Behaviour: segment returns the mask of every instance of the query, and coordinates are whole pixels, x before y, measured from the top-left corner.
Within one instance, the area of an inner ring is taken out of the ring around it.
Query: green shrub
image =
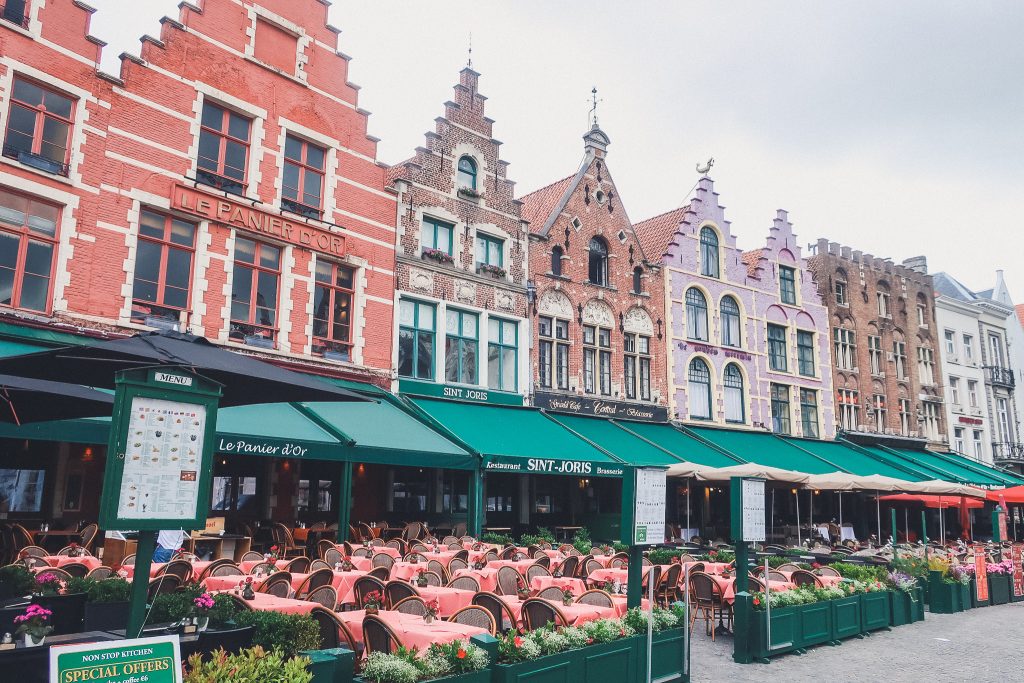
[[[653,564],[660,565],[666,565],[671,564],[673,558],[677,558],[682,554],[682,550],[663,548],[657,548],[648,552],[648,558]]]
[[[505,545],[509,545],[515,543],[511,536],[489,532],[485,532],[480,539],[483,543],[495,544],[504,546]]]
[[[680,622],[680,618],[675,611],[663,609],[655,607],[653,614],[653,631],[658,632],[670,628],[676,627]],[[648,612],[639,608],[633,608],[628,610],[626,614],[622,619],[623,623],[637,633],[646,633],[648,622]]]
[[[612,546],[615,553],[625,552],[628,551],[629,547],[628,545],[617,541],[612,543]]]
[[[35,587],[35,580],[33,574],[21,564],[13,564],[0,567],[0,600],[26,596],[32,593]]]
[[[214,627],[218,628],[235,621],[240,609],[237,602],[228,595],[221,593],[213,594],[214,603],[214,607],[207,611],[206,616],[209,616],[209,624]]]
[[[242,650],[236,654],[229,655],[222,649],[214,653],[210,659],[204,662],[200,653],[194,654],[187,661],[184,683],[233,683],[237,682],[266,683],[311,683],[313,676],[308,670],[310,659],[302,657],[285,658],[280,652],[274,651],[267,652],[261,646]]]
[[[116,577],[100,580],[91,579],[87,577],[73,577],[67,581],[67,593],[86,593],[88,603],[103,603],[124,602],[130,600],[131,584],[123,578]]]
[[[877,565],[860,565],[843,562],[837,562],[830,565],[833,569],[839,572],[842,577],[858,581],[865,582],[886,581],[888,578],[888,570],[885,566]]]
[[[319,649],[321,642],[318,624],[311,616],[299,614],[287,614],[269,611],[242,611],[236,615],[235,620],[240,626],[254,626],[253,644],[268,650],[280,650],[285,657],[294,657],[299,651]]]
[[[177,622],[186,617],[192,616],[194,611],[194,599],[204,592],[203,588],[197,584],[188,584],[178,591],[158,595],[153,599],[147,623],[158,623]]]
[[[571,544],[583,555],[589,554],[593,545],[588,528],[584,527],[577,531],[574,536]]]

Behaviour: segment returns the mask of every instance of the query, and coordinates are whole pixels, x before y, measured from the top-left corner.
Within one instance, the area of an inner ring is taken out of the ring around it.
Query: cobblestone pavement
[[[732,661],[732,637],[719,637],[714,644],[706,637],[699,621],[693,632],[691,676],[692,683],[721,682],[767,682],[826,681],[830,683],[870,683],[876,681],[918,682],[932,680],[947,682],[969,681],[976,683],[1024,681],[1024,601],[1001,606],[980,608],[953,615],[927,613],[925,621],[876,633],[867,638],[847,640],[839,647],[823,646],[812,648],[804,655],[782,655],[765,664],[740,665]]]

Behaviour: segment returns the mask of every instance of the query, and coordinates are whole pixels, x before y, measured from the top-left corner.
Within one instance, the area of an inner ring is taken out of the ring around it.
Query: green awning
[[[840,442],[778,436],[792,445],[841,466],[846,472],[861,476],[878,475],[916,482],[929,479],[912,468],[899,465],[890,458],[864,452]]]
[[[617,421],[620,427],[671,452],[681,460],[703,466],[719,468],[732,466],[746,462],[746,461],[723,452],[685,433],[671,424],[624,421]]]
[[[625,463],[640,466],[666,466],[683,462],[682,459],[620,427],[616,421],[603,418],[545,413],[549,418],[562,425]]]
[[[843,470],[842,465],[796,447],[771,433],[686,426],[684,430],[746,461],[765,466],[811,474],[825,474]]]
[[[951,452],[929,451],[933,454],[951,463],[971,470],[981,475],[1000,480],[1007,486],[1015,486],[1024,484],[1024,478],[1018,476],[1011,472],[990,466],[959,454]]]
[[[484,470],[492,472],[559,474],[582,476],[622,476],[624,472],[623,463],[592,446],[546,416],[537,408],[466,403],[416,397],[408,400],[420,409],[433,425],[446,431],[484,457]]]
[[[882,446],[881,448],[894,454],[911,463],[923,466],[937,473],[937,478],[949,481],[987,487],[998,486],[1004,486],[1005,480],[1001,477],[992,476],[980,473],[963,464],[954,462],[927,450],[896,449]]]

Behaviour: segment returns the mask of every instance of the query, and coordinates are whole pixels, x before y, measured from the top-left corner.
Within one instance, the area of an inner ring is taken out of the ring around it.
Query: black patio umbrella
[[[290,371],[242,354],[220,348],[202,337],[173,331],[160,331],[139,334],[131,337],[84,346],[66,347],[0,359],[0,372],[17,376],[61,382],[67,381],[94,387],[115,388],[115,372],[132,369],[159,367],[176,367],[194,372],[224,386],[220,406],[289,402],[365,401],[370,399],[310,376]]]
[[[6,375],[0,375],[0,422],[9,422],[18,425],[35,422],[87,417],[110,416],[114,396],[94,389],[67,383]]]

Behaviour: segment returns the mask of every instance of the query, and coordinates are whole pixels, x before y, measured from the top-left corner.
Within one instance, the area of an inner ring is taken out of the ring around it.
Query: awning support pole
[[[876,490],[876,505],[877,527],[877,546],[882,547],[881,523],[880,512],[880,493]]]
[[[842,491],[837,491],[838,497],[839,515],[840,537],[840,541],[842,538],[843,517],[842,506]]]
[[[482,490],[483,488],[482,473],[480,469],[475,469],[470,472],[469,479],[467,533],[474,538],[479,538],[482,532],[483,520]]]
[[[795,489],[796,511],[796,523],[798,539],[798,546],[802,545],[801,530],[800,520],[799,499],[799,494],[798,496],[799,489]]]
[[[351,523],[351,516],[353,481],[353,464],[349,461],[342,462],[342,469],[340,479],[338,509],[338,525],[337,542],[340,543],[349,538],[349,530]],[[354,541],[360,540],[358,539],[351,539]]]
[[[691,529],[691,512],[690,508],[691,502],[691,480],[687,477],[686,500],[686,529],[685,534],[689,534],[689,530]],[[689,541],[689,537],[684,537],[682,541]]]

